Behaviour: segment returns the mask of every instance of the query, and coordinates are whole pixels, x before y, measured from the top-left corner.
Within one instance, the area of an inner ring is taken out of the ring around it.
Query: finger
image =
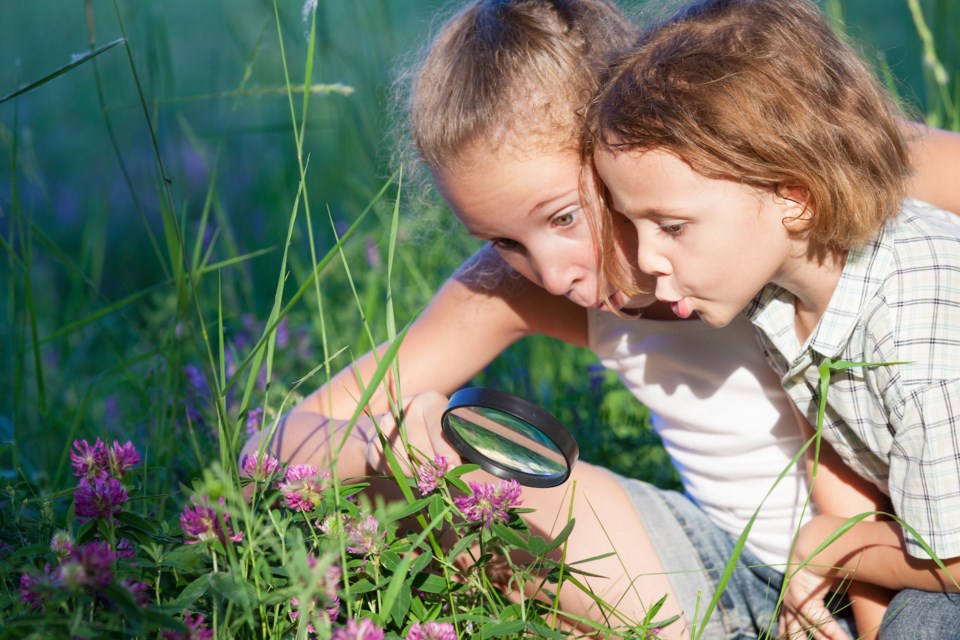
[[[839,624],[832,617],[826,622],[821,621],[817,623],[815,627],[814,637],[818,640],[849,640],[849,636]]]
[[[436,454],[443,455],[452,466],[456,466],[462,462],[460,456],[443,434],[441,421],[443,413],[448,403],[446,396],[436,392],[428,392],[417,395],[408,405],[408,416],[411,424],[417,425],[417,435],[416,444],[429,459],[433,459]],[[408,429],[408,435],[413,430]]]
[[[849,636],[834,618],[829,610],[825,608],[813,608],[800,612],[805,630],[809,633],[817,640],[849,640]]]

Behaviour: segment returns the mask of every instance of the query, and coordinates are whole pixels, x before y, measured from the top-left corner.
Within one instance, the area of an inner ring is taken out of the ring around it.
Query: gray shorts
[[[642,519],[684,613],[686,627],[693,636],[702,631],[703,640],[775,638],[777,630],[777,604],[784,577],[781,572],[764,564],[746,549],[742,550],[737,564],[709,617],[706,610],[717,591],[727,563],[732,556],[737,538],[719,528],[700,508],[679,492],[659,489],[642,481],[616,476]],[[840,620],[841,624],[849,628],[848,621]]]

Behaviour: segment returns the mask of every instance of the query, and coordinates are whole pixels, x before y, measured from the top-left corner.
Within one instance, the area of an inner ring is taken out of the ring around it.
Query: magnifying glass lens
[[[482,455],[511,470],[546,476],[562,474],[567,471],[567,464],[559,448],[542,433],[518,418],[494,409],[482,408],[457,408],[447,415],[451,426],[465,442]]]
[[[521,398],[497,390],[480,388],[466,388],[457,392],[452,396],[442,419],[443,430],[451,444],[467,460],[479,465],[488,472],[501,478],[514,479],[527,486],[548,487],[561,484],[567,479],[578,456],[578,448],[574,439],[557,420],[537,406]]]

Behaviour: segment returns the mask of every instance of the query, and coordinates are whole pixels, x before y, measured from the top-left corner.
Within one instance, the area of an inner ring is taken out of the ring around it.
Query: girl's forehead
[[[578,151],[569,147],[547,146],[536,144],[525,146],[514,144],[505,144],[493,145],[478,143],[469,147],[447,165],[433,169],[432,174],[439,180],[447,183],[473,179],[492,179],[497,176],[504,177],[518,171],[531,176],[540,175],[547,179],[559,178],[564,175],[577,176],[581,165],[581,159]]]

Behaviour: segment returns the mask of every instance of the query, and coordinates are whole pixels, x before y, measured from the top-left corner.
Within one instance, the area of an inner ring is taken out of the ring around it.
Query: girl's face
[[[575,152],[546,153],[528,156],[510,153],[486,153],[478,151],[471,154],[454,169],[435,173],[435,180],[442,195],[471,235],[492,244],[507,264],[522,275],[554,295],[563,296],[583,307],[604,308],[597,273],[597,254],[589,222],[581,208],[579,189],[580,160]],[[636,307],[653,301],[627,300],[615,292],[610,301],[619,307]]]
[[[708,324],[719,327],[728,324],[769,281],[790,287],[794,259],[804,254],[803,244],[788,232],[785,220],[800,219],[803,209],[802,204],[733,181],[706,178],[676,156],[663,150],[611,152],[600,148],[595,155],[596,169],[610,192],[611,206],[633,223],[637,233],[637,260],[640,271],[656,277],[656,299],[670,304],[676,315],[684,319],[696,313]]]

